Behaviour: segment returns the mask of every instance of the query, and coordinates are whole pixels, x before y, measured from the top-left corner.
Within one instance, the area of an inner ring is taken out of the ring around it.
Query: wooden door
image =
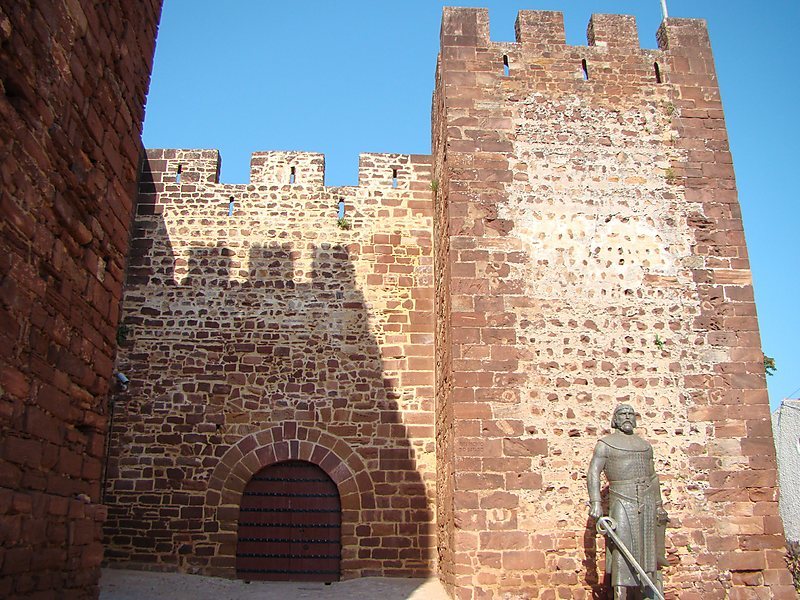
[[[341,546],[340,543],[341,507],[337,486],[320,467],[304,461],[290,460],[269,466],[256,473],[245,488],[240,509],[236,561],[237,577],[248,580],[295,581],[339,581]]]

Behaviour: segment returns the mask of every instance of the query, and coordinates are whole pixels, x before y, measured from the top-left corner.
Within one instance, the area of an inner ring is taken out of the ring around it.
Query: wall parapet
[[[490,23],[488,10],[483,8],[444,7],[441,31],[442,48],[453,47],[528,46],[567,45],[563,12],[556,11],[520,10],[515,21],[515,31],[516,43],[494,42],[490,39],[489,28]],[[597,13],[591,16],[586,32],[587,46],[592,47],[603,47],[626,51],[638,50],[651,52],[640,48],[640,38],[635,18],[631,15]],[[664,21],[657,35],[660,50],[674,50],[681,46],[694,47],[699,39],[708,40],[706,20],[700,19],[670,18]]]
[[[251,158],[250,181],[253,185],[262,183],[283,185],[294,184],[316,187],[324,186],[325,170],[325,157],[322,153],[291,151],[262,151],[253,153]]]
[[[155,191],[154,184],[173,183],[218,183],[221,165],[221,158],[218,150],[214,149],[147,149],[141,166],[140,191],[146,193]]]
[[[423,191],[431,189],[432,157],[428,155],[393,153],[360,153],[359,159],[358,186],[325,186],[325,155],[321,153],[297,151],[256,151],[251,156],[249,184],[220,184],[219,179],[221,157],[218,149],[147,149],[145,158],[142,163],[139,190],[145,197],[164,191],[169,186],[185,184],[219,184],[229,188],[245,190],[266,186],[274,187],[299,186],[306,188],[325,188],[329,190],[357,187],[376,187]]]

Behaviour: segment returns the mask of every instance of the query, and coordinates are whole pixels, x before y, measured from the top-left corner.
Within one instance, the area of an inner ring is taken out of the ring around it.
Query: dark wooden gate
[[[339,581],[341,547],[340,543],[341,507],[337,486],[321,468],[305,461],[291,460],[269,466],[256,473],[245,488],[240,509],[236,561],[237,577],[248,580],[297,581]]]

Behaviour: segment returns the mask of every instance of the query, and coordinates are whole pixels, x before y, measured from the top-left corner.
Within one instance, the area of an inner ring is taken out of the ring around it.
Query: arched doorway
[[[309,462],[298,460],[290,460],[269,465],[257,472],[246,486],[242,497],[239,516],[236,561],[237,577],[248,580],[294,581],[335,581],[339,580],[341,549],[340,537],[341,521],[341,505],[337,486],[321,468]]]

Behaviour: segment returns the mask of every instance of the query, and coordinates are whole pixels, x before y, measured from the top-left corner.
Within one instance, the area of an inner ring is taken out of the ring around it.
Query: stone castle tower
[[[607,431],[610,413],[623,400],[639,409],[643,433],[653,444],[669,516],[667,592],[681,598],[793,598],[776,498],[776,473],[762,355],[734,176],[708,36],[703,21],[668,18],[658,32],[659,50],[641,50],[633,17],[595,14],[588,28],[588,46],[567,46],[561,13],[520,11],[515,44],[490,41],[487,10],[444,9],[432,118],[432,155],[362,154],[357,187],[325,187],[323,155],[299,152],[264,152],[253,155],[249,185],[219,184],[219,154],[212,150],[146,150],[139,173],[129,249],[119,231],[81,230],[81,209],[62,209],[66,247],[81,281],[101,281],[87,308],[38,328],[53,341],[31,346],[58,367],[55,387],[42,370],[3,371],[3,389],[32,415],[3,442],[3,513],[24,524],[37,520],[64,533],[73,554],[57,556],[56,545],[24,537],[4,542],[0,590],[72,589],[95,583],[104,504],[105,559],[111,563],[247,578],[336,578],[438,574],[456,599],[598,597],[603,579],[603,543],[587,515],[585,474],[595,441]],[[116,369],[131,378],[129,388],[112,392],[110,414],[96,401],[107,393],[118,316]],[[97,329],[96,371],[81,378],[86,353],[78,340],[89,322]],[[128,151],[108,176],[121,198],[134,177]],[[54,276],[38,302],[45,307],[73,288]],[[44,489],[36,482],[55,463],[71,486]],[[77,414],[58,415],[56,391],[85,403]],[[143,40],[134,72],[145,82],[153,47]],[[141,122],[141,94],[133,95],[126,122]],[[125,254],[128,258],[121,318],[115,311]],[[138,53],[130,51],[113,63],[121,74]],[[108,458],[101,475],[102,435],[109,426]],[[69,582],[44,575],[69,564]],[[92,459],[74,463],[83,443]],[[68,436],[59,459],[57,433]],[[45,548],[48,566],[32,557]]]

